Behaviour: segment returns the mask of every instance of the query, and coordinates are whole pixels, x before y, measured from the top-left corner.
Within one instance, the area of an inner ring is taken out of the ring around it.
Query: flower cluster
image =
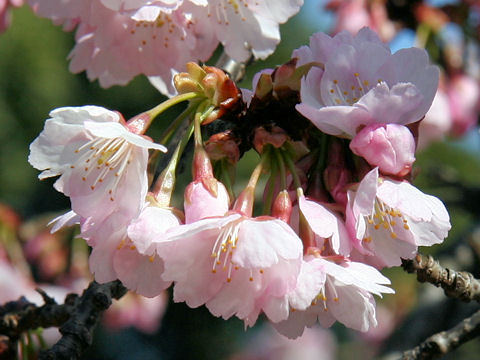
[[[327,327],[338,321],[353,329],[365,331],[376,324],[374,295],[394,292],[379,269],[399,265],[402,258],[413,258],[419,246],[428,246],[442,242],[450,229],[449,216],[441,201],[416,189],[408,180],[414,161],[416,127],[431,105],[438,82],[438,70],[429,64],[425,51],[411,48],[392,54],[372,30],[364,28],[355,37],[343,31],[332,38],[324,34],[313,35],[309,46],[295,50],[289,62],[274,69],[265,69],[255,76],[253,90],[240,90],[220,69],[188,63],[187,72],[176,75],[175,86],[179,95],[153,109],[126,121],[117,113],[99,107],[61,108],[52,112],[44,130],[31,146],[30,163],[42,172],[40,178],[60,176],[54,186],[70,198],[73,210],[55,220],[54,230],[75,223],[80,223],[81,235],[92,248],[89,263],[97,281],[104,282],[119,279],[131,290],[148,297],[155,297],[172,284],[174,301],[185,302],[191,307],[206,306],[212,314],[226,319],[235,316],[251,327],[263,313],[281,334],[294,338],[317,322]],[[144,135],[154,117],[170,106],[186,99],[190,105],[167,130],[161,142],[169,142],[176,131],[181,138],[167,164],[149,186],[148,165],[164,147]],[[172,205],[179,161],[188,143],[193,138],[192,182],[182,191],[184,200],[183,210]],[[259,154],[259,160],[243,190],[236,197],[233,185],[235,167],[240,157],[251,148]],[[260,176],[268,176],[261,201],[257,197]],[[161,13],[166,5],[151,1],[151,9]],[[146,13],[132,8],[133,17]]]
[[[380,1],[352,0],[331,0],[326,3],[325,9],[335,11],[336,19],[333,34],[345,30],[354,33],[367,25],[377,32],[383,40],[388,42],[392,51],[411,46],[427,48],[437,64],[441,64],[441,75],[439,87],[431,108],[420,125],[418,136],[418,150],[423,149],[432,142],[440,140],[446,135],[456,138],[464,135],[478,123],[477,113],[480,108],[480,73],[476,60],[478,56],[478,41],[479,29],[478,22],[472,19],[480,17],[480,8],[476,1],[455,2],[447,6],[442,2],[419,0],[415,4],[403,3],[393,4]],[[472,32],[463,32],[464,27],[472,28]]]
[[[137,75],[142,74],[150,76],[153,84],[164,94],[173,94],[175,90],[171,82],[173,73],[184,70],[184,64],[195,59],[203,61],[208,60],[219,43],[223,45],[227,54],[238,61],[246,61],[251,53],[257,58],[264,58],[271,54],[280,40],[279,25],[298,12],[304,0],[263,0],[259,1],[245,0],[179,0],[175,1],[159,0],[152,1],[98,0],[75,1],[71,0],[28,0],[37,15],[51,19],[55,24],[62,24],[67,32],[76,28],[76,44],[70,55],[70,70],[75,73],[85,70],[90,80],[99,79],[101,86],[124,85]]]

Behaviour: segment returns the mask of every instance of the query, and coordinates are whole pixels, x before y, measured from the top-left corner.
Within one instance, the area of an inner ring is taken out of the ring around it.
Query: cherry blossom
[[[367,162],[374,167],[378,166],[380,171],[385,174],[404,176],[410,172],[415,159],[414,155],[415,151],[415,141],[412,134],[408,128],[402,125],[394,124],[373,124],[365,127],[358,132],[350,143],[350,147],[353,152],[358,155],[364,157]]]
[[[395,291],[383,285],[387,285],[391,282],[374,268],[361,263],[342,260],[337,260],[339,264],[322,258],[314,257],[309,255],[304,260],[316,267],[316,277],[324,277],[324,284],[316,297],[306,309],[293,308],[287,320],[274,324],[275,328],[282,334],[290,338],[296,338],[301,335],[306,327],[311,327],[318,321],[323,327],[330,327],[335,321],[339,321],[348,327],[363,332],[377,325],[375,314],[375,302],[372,294],[392,293]],[[293,305],[297,299],[302,297],[303,287],[301,286],[290,294],[290,300]]]
[[[402,49],[393,54],[371,29],[364,28],[354,37],[346,32],[341,32],[332,38],[322,33],[314,34],[310,40],[310,48],[304,47],[293,52],[293,57],[298,57],[300,64],[313,61],[319,65],[311,70],[302,81],[301,96],[302,101],[297,107],[298,111],[313,122],[320,130],[328,134],[351,138],[357,133],[360,127],[365,125],[394,123],[403,125],[419,121],[425,114],[431,105],[438,83],[438,69],[429,64],[426,51],[418,48]]]
[[[418,246],[429,246],[443,242],[451,226],[448,213],[442,202],[435,197],[425,194],[407,182],[402,182],[378,177],[378,167],[368,173],[359,184],[357,190],[349,190],[348,195],[349,202],[347,207],[346,220],[347,227],[354,242],[354,246],[359,253],[364,255],[365,262],[380,268],[386,266],[395,266],[401,264],[401,258],[412,258],[415,254]]]
[[[124,85],[141,73],[150,77],[151,81],[162,93],[172,95],[176,92],[171,81],[174,74],[183,70],[186,63],[193,60],[207,61],[219,43],[223,44],[226,53],[237,61],[246,61],[252,52],[256,58],[264,58],[271,54],[280,40],[279,25],[298,12],[304,0],[264,0],[260,1],[246,0],[227,1],[223,0],[186,0],[182,1],[164,0],[151,1],[135,0],[86,0],[81,2],[53,0],[30,0],[30,4],[38,15],[52,19],[57,24],[63,24],[65,30],[70,31],[77,27],[76,44],[69,57],[71,58],[70,70],[75,73],[86,71],[90,80],[99,79],[101,86]]]
[[[217,38],[223,45],[227,54],[237,61],[246,61],[250,56],[250,50],[256,58],[265,58],[271,54],[280,40],[279,24],[285,22],[292,16],[297,13],[303,4],[303,0],[264,0],[260,1],[246,0],[236,0],[232,1],[218,0],[210,0],[207,6],[207,17],[212,19],[210,24],[214,29]]]
[[[212,194],[205,186],[202,182],[198,182],[196,181],[189,184],[185,190],[185,195],[184,206],[186,219],[186,223],[191,223],[207,217],[222,216],[229,210],[228,203],[229,205],[229,196],[224,184],[215,180],[217,185],[216,193]]]
[[[30,0],[31,5],[38,15],[52,19],[57,24],[63,24],[66,31],[76,29],[76,44],[69,56],[71,60],[70,69],[74,74],[85,70],[90,81],[98,78],[101,86],[124,85],[140,74],[151,76],[154,83],[162,93],[171,95],[175,93],[172,81],[174,73],[183,70],[187,62],[195,59],[208,60],[218,43],[205,15],[193,17],[192,13],[207,6],[205,1],[119,1],[86,0],[81,2],[53,0]]]
[[[56,109],[50,113],[51,118],[46,121],[44,130],[30,146],[29,163],[43,172],[38,177],[44,179],[49,177],[60,176],[54,185],[57,190],[70,197],[73,211],[83,218],[92,218],[99,223],[115,211],[124,211],[127,216],[135,216],[141,208],[147,192],[147,171],[148,149],[166,151],[164,146],[155,143],[143,136],[131,132],[119,114],[100,107],[92,106],[83,107],[69,107]]]
[[[148,241],[153,237],[162,236],[169,229],[180,225],[180,220],[172,210],[146,205],[136,219],[132,219],[119,212],[113,214],[99,226],[95,227],[93,233],[90,229],[89,240],[93,245],[89,260],[90,270],[95,276],[97,282],[104,283],[118,279],[129,289],[144,296],[151,297],[157,296],[165,289],[169,287],[171,283],[162,279],[161,275],[164,270],[164,264],[161,258],[155,254],[155,250]]]
[[[332,250],[333,250],[334,254],[349,255],[351,248],[351,242],[343,221],[339,216],[320,203],[301,196],[298,200],[299,205],[299,209],[305,218],[315,235],[315,246],[321,249],[327,247]]]
[[[251,218],[235,212],[223,217],[209,218],[175,228],[166,233],[168,241],[158,240],[157,252],[163,259],[165,266],[162,276],[164,280],[174,282],[174,300],[178,302],[185,301],[191,308],[205,304],[212,314],[226,318],[235,315],[243,320],[257,311],[259,306],[255,301],[260,298],[281,297],[295,288],[301,265],[302,251],[302,244],[299,238],[285,222],[271,217]]]
[[[420,123],[419,128],[417,150],[425,149],[429,144],[435,141],[439,141],[445,137],[449,132],[452,126],[452,119],[448,96],[443,89],[439,88],[435,96],[431,107],[423,119]]]

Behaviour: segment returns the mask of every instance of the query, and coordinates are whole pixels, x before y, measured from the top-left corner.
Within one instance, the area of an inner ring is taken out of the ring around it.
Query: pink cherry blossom
[[[223,45],[227,54],[237,61],[245,61],[250,57],[250,50],[256,58],[265,58],[271,54],[280,40],[279,24],[285,22],[292,16],[297,13],[303,4],[303,0],[263,0],[259,1],[247,0],[224,1],[222,0],[210,0],[207,6],[207,17],[211,18],[210,26],[214,29],[217,38]]]
[[[282,334],[290,338],[295,338],[301,335],[306,327],[311,327],[318,321],[323,327],[330,327],[335,321],[339,321],[348,327],[363,332],[377,325],[375,314],[375,302],[372,294],[392,293],[395,291],[383,285],[387,285],[391,282],[373,267],[360,263],[342,260],[337,264],[326,259],[310,256],[306,256],[305,261],[313,265],[317,272],[316,277],[323,277],[324,284],[313,301],[306,308],[300,309],[295,308],[291,311],[287,320],[274,324],[275,328]],[[290,300],[293,304],[297,298],[302,296],[302,287],[298,287],[295,291],[290,294]]]
[[[23,5],[24,1],[25,0],[0,0],[0,33],[1,33],[7,29],[10,24],[10,8],[13,7],[19,7]]]
[[[452,118],[452,133],[456,136],[461,136],[478,123],[478,112],[480,109],[480,85],[476,79],[463,75],[458,75],[453,77],[447,87],[447,91]]]
[[[441,140],[448,134],[452,124],[452,118],[448,98],[444,90],[439,88],[435,96],[431,107],[425,116],[425,118],[420,122],[419,129],[417,151],[425,148],[432,142]]]
[[[184,202],[185,218],[185,222],[188,224],[199,220],[208,217],[222,216],[226,214],[229,209],[229,195],[224,185],[220,182],[214,179],[212,180],[216,182],[216,187],[217,189],[216,194],[212,194],[201,181],[195,181],[189,184],[185,190]]]
[[[351,242],[343,221],[339,215],[328,209],[322,204],[312,200],[305,198],[305,196],[301,196],[298,201],[299,203],[299,208],[315,235],[318,249],[322,249],[328,244],[328,248],[334,251],[335,254],[348,255],[351,250]]]
[[[293,359],[306,360],[331,360],[338,359],[337,352],[337,346],[335,336],[331,331],[317,327],[310,329],[306,329],[302,337],[294,340],[282,336],[267,323],[256,329],[255,336],[250,337],[243,347],[234,355],[229,359],[246,360],[289,360]]]
[[[297,282],[295,288],[283,296],[270,297],[261,297],[256,300],[256,305],[254,309],[244,320],[246,326],[253,326],[262,308],[271,323],[277,323],[287,319],[291,311],[303,311],[310,307],[312,303],[325,286],[326,274],[323,264],[316,262],[302,261],[300,271],[297,278]]]
[[[154,255],[156,246],[155,242],[158,237],[164,237],[167,230],[177,227],[182,223],[181,219],[182,215],[179,211],[172,208],[165,208],[154,206],[147,206],[142,211],[138,218],[130,222],[128,226],[128,236],[131,240],[140,254],[144,254],[150,256]]]
[[[92,218],[99,223],[115,211],[124,211],[127,217],[135,217],[142,206],[147,192],[147,173],[148,149],[167,151],[163,145],[156,144],[142,136],[131,132],[125,124],[119,114],[100,107],[93,106],[59,108],[50,113],[51,118],[46,121],[44,130],[30,146],[29,163],[43,172],[39,175],[40,179],[56,176],[61,176],[53,185],[57,190],[70,197],[73,211],[83,218]]]
[[[385,4],[374,2],[368,2],[365,0],[332,0],[327,5],[327,9],[334,10],[337,18],[335,23],[335,27],[332,32],[337,33],[343,30],[346,30],[355,35],[362,28],[366,26],[370,27],[378,33],[382,39],[388,41],[395,35],[396,31],[394,23],[389,20]]]
[[[175,92],[172,81],[173,75],[182,70],[187,62],[195,59],[206,60],[211,56],[218,43],[206,17],[206,1],[131,1],[87,0],[83,1],[37,0],[30,0],[31,5],[38,15],[52,19],[57,24],[63,24],[66,31],[77,27],[76,44],[69,56],[71,60],[70,69],[74,74],[85,70],[90,80],[99,79],[101,86],[124,85],[140,74],[154,77],[153,81],[160,91],[166,94],[171,94]],[[194,12],[205,12],[202,16],[194,16]]]
[[[415,255],[418,246],[429,246],[443,242],[451,226],[448,213],[442,202],[435,197],[423,193],[407,182],[402,182],[378,177],[378,167],[368,173],[360,183],[356,191],[352,190],[348,192],[349,203],[347,207],[346,220],[347,227],[359,253],[364,255],[363,261],[379,268],[386,266],[395,266],[401,264],[401,258],[411,258]]]
[[[415,159],[414,155],[415,151],[415,141],[412,134],[408,128],[402,125],[394,124],[372,124],[367,126],[358,132],[350,143],[350,148],[355,154],[363,157],[373,167],[378,166],[380,171],[385,174],[404,176],[410,172]]]
[[[18,300],[21,296],[30,295],[34,292],[35,284],[29,276],[25,274],[17,267],[15,267],[9,262],[6,259],[0,258],[0,303],[4,304],[6,302]]]
[[[142,74],[155,77],[155,84],[163,93],[174,94],[172,79],[174,74],[183,70],[186,63],[194,59],[206,60],[211,55],[217,44],[209,28],[201,23],[207,20],[203,17],[192,18],[191,13],[196,8],[187,1],[175,11],[169,12],[161,12],[154,21],[138,20],[133,19],[129,15],[106,8],[98,2],[94,2],[89,19],[81,23],[76,34],[77,43],[70,55],[71,59],[70,70],[75,73],[86,70],[90,80],[98,78],[102,86],[107,87],[117,84],[124,85],[137,75]]]
[[[89,260],[90,269],[95,275],[95,280],[102,283],[114,280],[118,278],[127,288],[147,297],[154,297],[170,286],[170,282],[162,279],[161,275],[164,270],[164,264],[161,258],[155,254],[155,248],[150,245],[152,237],[162,237],[166,231],[179,225],[180,221],[172,210],[150,206],[146,206],[135,220],[131,219],[118,212],[113,214],[99,226],[89,230],[90,243],[94,243]]]
[[[85,71],[90,80],[99,79],[101,86],[124,85],[137,75],[142,74],[149,76],[152,83],[163,93],[171,95],[175,92],[172,82],[173,74],[183,70],[186,63],[193,60],[207,61],[219,43],[223,44],[227,54],[238,61],[246,61],[250,56],[250,51],[256,58],[264,58],[272,53],[280,40],[279,25],[299,11],[304,0],[264,0],[260,1],[246,0],[227,1],[221,0],[184,0],[180,1],[168,0],[147,1],[141,0],[87,0],[83,1],[61,0],[29,0],[31,6],[38,15],[52,19],[57,24],[63,24],[65,30],[72,30],[77,27],[76,44],[70,55],[71,60],[70,69],[74,73]]]
[[[370,26],[370,16],[367,7],[366,0],[341,0],[339,1],[331,1],[328,5],[329,9],[335,8],[336,18],[337,16],[333,33],[337,33],[343,30],[346,30],[353,34],[357,33],[362,28],[366,26]]]
[[[282,297],[295,288],[301,265],[302,251],[302,242],[285,222],[270,217],[252,218],[236,213],[232,213],[223,217],[209,218],[175,228],[167,233],[167,241],[158,240],[157,252],[162,258],[165,264],[165,269],[162,276],[164,280],[174,282],[174,298],[176,302],[185,301],[191,308],[205,304],[212,314],[228,318],[234,315],[244,320],[263,308],[255,301],[262,297],[265,305],[271,297]],[[273,310],[269,314],[274,317]]]
[[[293,52],[293,57],[298,57],[300,64],[313,61],[321,65],[310,70],[306,77],[302,80],[301,95],[302,102],[296,107],[298,111],[313,122],[320,130],[329,134],[351,138],[355,135],[361,126],[379,123],[381,124],[392,123],[405,125],[420,120],[430,107],[438,84],[438,69],[430,65],[426,51],[418,48],[402,49],[393,54],[371,29],[364,28],[354,37],[345,31],[336,35],[332,38],[322,33],[314,34],[310,40],[310,47],[304,47]]]

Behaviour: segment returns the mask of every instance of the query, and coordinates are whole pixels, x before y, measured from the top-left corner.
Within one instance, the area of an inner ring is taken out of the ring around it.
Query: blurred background
[[[104,89],[95,82],[89,82],[84,73],[74,75],[69,72],[67,57],[74,44],[74,34],[64,32],[47,20],[36,17],[27,5],[11,10],[11,25],[0,37],[0,304],[26,294],[33,297],[34,283],[40,283],[61,302],[68,291],[80,291],[88,284],[87,247],[82,240],[74,239],[75,229],[51,235],[45,226],[49,221],[69,208],[68,199],[52,189],[53,180],[37,181],[38,172],[27,163],[29,145],[42,129],[50,111],[56,107],[92,104],[120,111],[128,118],[155,106],[164,99],[144,77],[138,77],[127,86]],[[441,83],[435,100],[420,129],[414,184],[425,192],[439,197],[445,202],[452,218],[452,229],[445,243],[427,250],[440,259],[442,265],[473,272],[479,278],[480,234],[480,139],[478,126],[480,89],[480,1],[432,0],[428,1],[386,0],[306,0],[301,12],[282,27],[282,41],[274,55],[249,66],[241,87],[250,88],[252,76],[259,70],[287,62],[293,49],[307,44],[312,32],[325,31],[331,34],[344,30],[356,33],[362,26],[371,26],[394,50],[414,46],[426,48],[431,58],[442,70]],[[94,344],[84,358],[89,359],[310,359],[350,359],[391,358],[396,352],[411,348],[433,333],[450,328],[477,309],[479,305],[446,299],[442,291],[431,286],[418,284],[415,277],[398,268],[385,271],[397,293],[378,300],[378,327],[364,334],[353,332],[338,324],[327,330],[318,328],[307,331],[301,339],[294,341],[283,338],[261,321],[252,329],[245,331],[242,322],[236,319],[226,321],[213,317],[205,308],[191,309],[185,305],[171,303],[169,293],[154,299],[145,299],[129,294],[109,310],[95,334]],[[480,343],[477,338],[445,358],[470,359],[480,352]],[[247,154],[240,167],[238,177],[247,176],[251,154]],[[55,341],[56,334],[44,331],[45,341]],[[162,126],[156,123],[152,135],[160,134]],[[165,122],[174,114],[161,115]]]

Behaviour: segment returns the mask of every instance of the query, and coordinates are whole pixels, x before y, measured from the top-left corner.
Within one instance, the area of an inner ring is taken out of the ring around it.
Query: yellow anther
[[[212,273],[215,274],[216,273],[216,269],[212,269]]]
[[[409,230],[409,226],[406,224],[404,224],[404,227],[403,225],[404,229]]]
[[[397,225],[396,224],[396,223],[393,219],[391,222],[390,220],[390,225],[393,226]]]
[[[333,80],[334,85],[335,84],[338,84],[338,80]]]
[[[353,74],[355,75],[353,76],[358,77],[359,75],[359,73],[357,72]]]
[[[396,239],[397,238],[397,234],[393,232],[392,231],[390,235],[392,239]]]
[[[149,259],[150,262],[153,263],[155,258],[155,256],[150,256]]]

